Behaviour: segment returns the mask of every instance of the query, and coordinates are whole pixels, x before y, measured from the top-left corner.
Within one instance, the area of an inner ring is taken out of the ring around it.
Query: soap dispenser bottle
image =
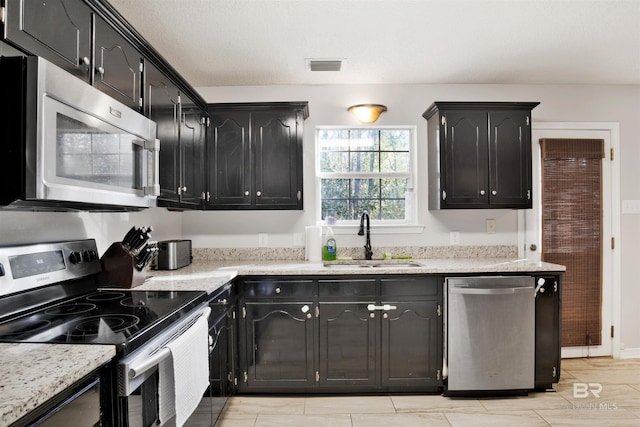
[[[323,261],[331,261],[336,260],[337,254],[337,250],[336,241],[331,227],[328,227],[326,233],[322,250],[322,257]]]

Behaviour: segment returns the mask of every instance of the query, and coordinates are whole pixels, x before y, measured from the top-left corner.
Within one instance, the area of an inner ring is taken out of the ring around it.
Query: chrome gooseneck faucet
[[[365,254],[365,260],[371,260],[373,253],[371,246],[370,239],[370,219],[369,215],[367,211],[363,211],[360,221],[360,226],[359,230],[358,235],[362,236],[365,235],[364,226],[365,216],[366,218],[366,242],[364,246]]]

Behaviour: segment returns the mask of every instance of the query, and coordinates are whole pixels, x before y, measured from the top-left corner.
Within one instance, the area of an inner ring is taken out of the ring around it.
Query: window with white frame
[[[318,127],[316,132],[317,144],[317,175],[320,185],[320,216],[323,221],[329,216],[334,216],[338,222],[358,220],[363,211],[367,210],[372,221],[380,221],[387,224],[410,224],[415,222],[414,208],[415,204],[415,193],[413,184],[415,180],[414,154],[415,146],[415,128],[411,127],[358,128],[330,127]]]

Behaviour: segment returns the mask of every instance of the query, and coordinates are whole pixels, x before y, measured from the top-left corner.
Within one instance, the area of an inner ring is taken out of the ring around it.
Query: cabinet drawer
[[[319,280],[319,297],[376,297],[376,279],[363,279],[361,280]]]
[[[409,277],[397,278],[381,279],[381,293],[382,297],[391,296],[437,296],[439,293],[439,279],[434,277],[417,277],[413,278]]]
[[[313,280],[294,280],[290,281],[270,280],[266,280],[251,280],[243,282],[243,290],[245,298],[276,298],[299,297],[313,297]]]

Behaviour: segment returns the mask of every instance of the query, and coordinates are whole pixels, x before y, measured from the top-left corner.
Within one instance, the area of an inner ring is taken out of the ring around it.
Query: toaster
[[[192,260],[192,249],[191,240],[170,240],[166,241],[158,241],[158,248],[159,250],[157,255],[155,269],[160,270],[175,270],[190,265]]]

